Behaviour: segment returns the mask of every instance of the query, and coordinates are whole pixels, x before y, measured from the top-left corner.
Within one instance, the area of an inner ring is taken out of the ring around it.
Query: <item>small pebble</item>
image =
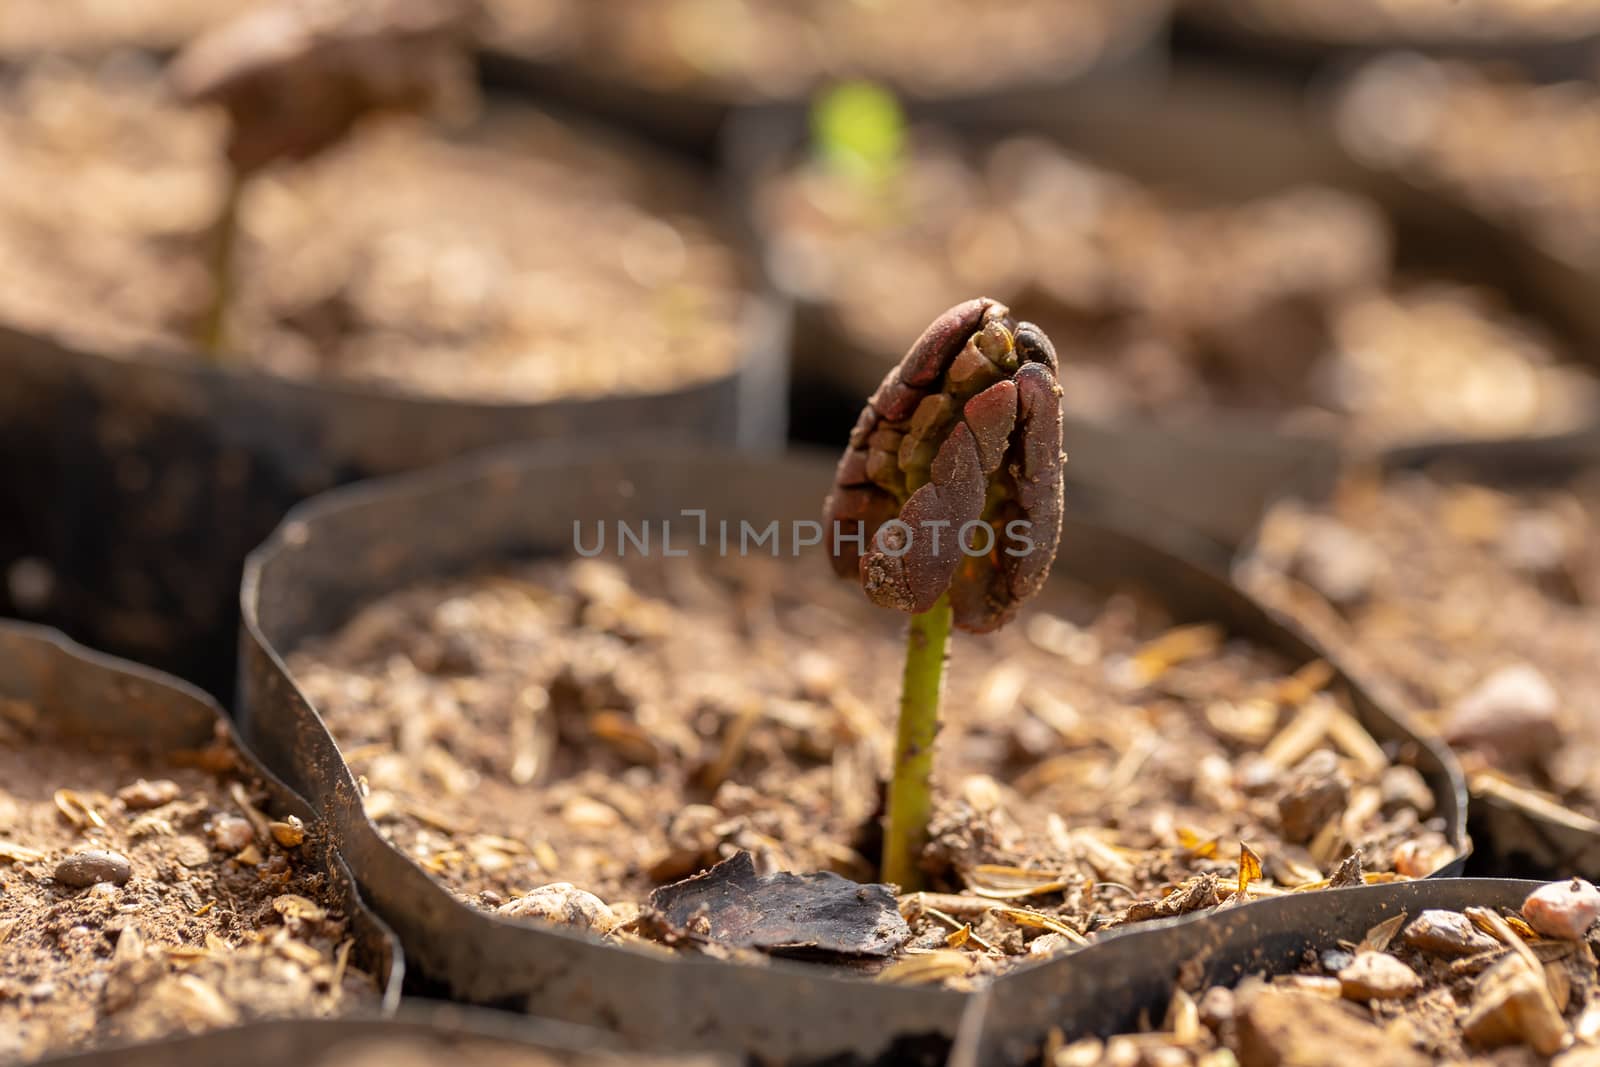
[[[1460,1020],[1463,1033],[1475,1044],[1490,1049],[1523,1042],[1542,1055],[1550,1056],[1561,1049],[1569,1037],[1563,1016],[1551,995],[1544,974],[1532,972],[1519,956],[1513,953],[1483,973],[1475,983],[1468,1011]]]
[[[175,782],[165,779],[149,781],[142,778],[118,791],[117,796],[128,810],[147,810],[163,806],[178,799],[181,794],[181,789]]]
[[[568,883],[560,882],[539,887],[522,896],[509,901],[495,909],[498,915],[515,918],[530,918],[571,926],[601,934],[609,932],[616,924],[615,915],[601,899]]]
[[[130,861],[116,852],[94,850],[75,854],[62,859],[56,866],[53,873],[54,879],[61,884],[77,888],[84,888],[103,882],[123,885],[131,878],[132,870]]]
[[[269,830],[276,843],[285,848],[294,848],[300,846],[305,841],[305,829],[303,821],[295,816],[291,815],[282,821],[274,821],[269,824]]]
[[[561,817],[566,824],[575,829],[582,830],[602,830],[616,827],[620,822],[620,817],[615,809],[604,803],[589,798],[575,797],[567,802],[562,808]]]
[[[1072,950],[1077,946],[1066,937],[1059,933],[1051,932],[1040,935],[1028,943],[1028,955],[1044,958]]]
[[[1214,1030],[1234,1019],[1236,1008],[1234,991],[1224,986],[1212,986],[1202,995],[1197,1006],[1201,1021]]]
[[[1318,750],[1307,757],[1293,770],[1288,786],[1277,802],[1282,832],[1288,842],[1298,844],[1309,842],[1330,822],[1342,813],[1348,800],[1350,783],[1339,769],[1337,758],[1328,750]]]
[[[1317,518],[1308,523],[1294,563],[1295,574],[1334,604],[1345,606],[1364,600],[1384,568],[1384,557],[1368,538],[1331,519]]]
[[[1410,947],[1440,955],[1463,956],[1496,949],[1500,943],[1481,931],[1462,913],[1440,909],[1428,909],[1421,912],[1402,932],[1402,942]]]
[[[1355,954],[1347,950],[1335,948],[1322,951],[1320,961],[1324,970],[1333,973],[1338,973],[1351,966],[1355,960]]]
[[[220,815],[209,826],[209,832],[212,842],[218,849],[231,854],[239,853],[254,841],[254,831],[249,821],[239,816]]]
[[[1569,881],[1551,883],[1541,887],[1529,895],[1522,907],[1522,914],[1532,928],[1543,936],[1566,940],[1578,940],[1583,938],[1600,914],[1600,890],[1587,881],[1573,879]]]
[[[1478,750],[1500,768],[1517,768],[1535,763],[1559,747],[1562,733],[1558,717],[1561,699],[1546,677],[1530,665],[1519,664],[1494,671],[1454,704],[1441,729],[1452,745]]]
[[[1351,964],[1339,972],[1338,977],[1343,997],[1354,1000],[1391,999],[1402,998],[1416,992],[1422,986],[1422,980],[1412,969],[1398,959],[1386,953],[1369,951],[1359,953]]]
[[[1418,879],[1427,877],[1439,870],[1456,857],[1457,853],[1454,847],[1440,835],[1429,833],[1412,840],[1400,842],[1392,854],[1392,862],[1396,872],[1408,878]]]

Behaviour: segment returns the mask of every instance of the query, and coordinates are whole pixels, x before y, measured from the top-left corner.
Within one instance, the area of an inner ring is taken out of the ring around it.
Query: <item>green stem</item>
[[[919,861],[927,839],[932,807],[931,777],[934,746],[952,611],[947,593],[926,612],[913,616],[909,628],[894,760],[890,785],[881,880],[899,885],[904,893],[920,890],[923,881]]]
[[[239,228],[239,207],[246,176],[231,167],[220,213],[214,225],[208,250],[208,266],[212,287],[208,305],[198,330],[197,341],[202,351],[214,362],[221,362],[227,342],[226,322],[235,282],[235,252]]]

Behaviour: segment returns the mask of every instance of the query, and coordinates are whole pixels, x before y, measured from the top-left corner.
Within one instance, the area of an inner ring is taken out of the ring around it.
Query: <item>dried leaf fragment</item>
[[[912,936],[910,928],[900,914],[894,892],[886,885],[856,883],[830,872],[799,875],[783,872],[758,877],[752,854],[742,851],[708,870],[652,892],[649,904],[674,931],[731,946],[753,948],[776,954],[812,953],[854,956],[887,956]]]

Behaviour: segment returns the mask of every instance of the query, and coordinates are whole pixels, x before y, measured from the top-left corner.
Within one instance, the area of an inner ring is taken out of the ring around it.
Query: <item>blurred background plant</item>
[[[263,158],[237,194],[225,159],[232,130],[299,122],[264,95],[170,89],[163,67],[220,24],[264,11],[381,22],[380,6],[360,0],[7,0],[0,24],[0,326],[132,365],[189,366],[204,347],[225,348],[230,368],[305,385],[474,406],[663,398],[738,378],[733,405],[766,428],[764,439],[836,443],[867,393],[937,311],[979,292],[1028,311],[1058,344],[1073,478],[1108,477],[1124,489],[1165,470],[1182,483],[1196,443],[1249,441],[1248,455],[1286,457],[1291,440],[1348,455],[1568,435],[1600,424],[1594,362],[1600,315],[1592,298],[1600,257],[1590,190],[1600,91],[1593,81],[1600,4],[1373,0],[1324,18],[1320,5],[1191,0],[487,0],[457,49],[482,108],[446,124],[397,113],[353,126],[311,159]],[[610,439],[615,428],[561,416],[558,433]],[[317,458],[327,483],[373,467]],[[328,61],[348,73],[372,60],[364,44]],[[217,218],[237,219],[232,250],[218,259]],[[456,5],[416,0],[405,17],[423,21]],[[215,301],[217,262],[231,263],[231,292]],[[428,64],[393,67],[394,86]],[[127,463],[127,485],[153,475]]]

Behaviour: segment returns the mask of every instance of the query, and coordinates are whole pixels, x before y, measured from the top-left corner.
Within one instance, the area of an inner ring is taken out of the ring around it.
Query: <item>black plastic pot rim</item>
[[[1436,470],[1447,480],[1458,478],[1504,487],[1534,487],[1567,480],[1585,471],[1600,471],[1600,427],[1558,435],[1445,445],[1425,445],[1393,451],[1379,458],[1378,470],[1387,478]],[[1518,789],[1501,790],[1477,780],[1468,783],[1473,821],[1484,820],[1488,829],[1482,853],[1491,865],[1499,865],[1511,856],[1534,857],[1530,862],[1517,861],[1517,869],[1556,867],[1589,877],[1600,877],[1600,822],[1541,795]],[[1294,501],[1316,504],[1326,502],[1336,486],[1326,479],[1309,479],[1284,487],[1263,511],[1263,516],[1275,506]],[[1259,529],[1241,544],[1230,569],[1236,573],[1254,557],[1259,543]],[[1301,622],[1279,610],[1269,608],[1282,624],[1303,631]]]
[[[214,727],[220,725],[229,744],[244,762],[249,772],[268,784],[271,789],[297,803],[323,824],[317,828],[325,834],[331,831],[314,807],[261,763],[237,733],[230,719],[214,699],[197,687],[168,674],[88,648],[50,627],[0,618],[0,638],[18,638],[50,649],[52,654],[77,667],[136,682],[169,698],[187,702],[209,713]],[[405,958],[401,943],[385,921],[367,906],[355,877],[336,850],[331,848],[321,857],[335,879],[344,881],[351,902],[365,913],[363,917],[383,940],[390,959],[386,974],[373,973],[380,986],[381,1003],[376,1015],[387,1018],[398,1009],[405,975]]]
[[[549,446],[545,448],[498,450],[434,469],[333,491],[293,510],[273,538],[250,556],[242,591],[246,647],[253,645],[275,675],[271,680],[292,692],[321,731],[315,744],[333,750],[333,742],[315,709],[297,687],[279,650],[268,638],[259,618],[263,569],[283,553],[298,552],[317,542],[314,527],[331,515],[349,514],[386,499],[421,499],[451,486],[494,484],[501,478],[514,484],[519,472],[535,475],[540,469],[570,475],[581,453]],[[385,843],[358,800],[357,781],[340,757],[337,766],[314,773],[331,774],[339,780],[308,788],[321,798],[333,798],[342,811],[322,813],[332,822],[344,822],[345,831],[382,844],[434,898],[428,906],[436,913],[449,912],[451,923],[473,923],[483,929],[495,929],[505,937],[528,937],[532,933],[584,942],[638,961],[660,961],[657,954],[625,945],[607,944],[597,937],[494,917],[458,900],[405,855]],[[1464,828],[1466,794],[1459,769],[1445,749],[1405,728],[1403,721],[1362,696],[1366,705],[1389,720],[1390,733],[1397,731],[1427,753],[1450,789],[1451,797],[1439,797],[1447,812],[1454,810],[1454,821],[1447,829],[1460,854],[1447,870],[1457,870],[1470,848]],[[811,983],[815,989],[852,998],[884,987],[837,974],[818,973],[818,969],[776,961],[768,968],[757,968],[754,973],[787,974]],[[647,466],[669,467],[701,461],[738,462],[752,470],[774,465],[774,479],[803,469],[816,474],[820,467],[797,458],[791,467],[756,461],[736,461],[701,450],[669,450],[651,454]],[[752,973],[752,969],[720,961],[678,957],[670,961],[685,983],[696,981],[696,974]],[[1064,966],[1069,969],[1082,967],[1082,951],[1058,961],[1024,965],[999,980],[1002,985],[1014,976]],[[246,736],[262,737],[249,723],[269,709],[242,698],[246,719]],[[1322,655],[1298,630],[1278,624],[1277,631]],[[633,470],[638,464],[611,456],[603,461],[619,470]],[[1227,583],[1201,566],[1185,565],[1225,588]],[[1239,601],[1267,617],[1252,601],[1232,589]],[[1341,677],[1355,694],[1363,691],[1341,671]],[[928,989],[928,998],[940,994]]]
[[[1178,983],[1180,969],[1201,968],[1203,984],[1232,986],[1250,974],[1280,975],[1296,971],[1306,950],[1328,947],[1340,939],[1357,941],[1373,926],[1402,912],[1412,916],[1427,908],[1458,910],[1469,905],[1518,907],[1528,894],[1545,883],[1531,879],[1446,878],[1399,882],[1290,894],[1177,918],[1158,920],[1112,933],[1069,958],[1080,963],[1077,968],[1029,968],[1007,991],[991,986],[977,994],[963,1023],[948,1067],[1003,1067],[1035,1056],[1050,1027],[1059,1025],[1066,1040],[1138,1031],[1141,1017],[1160,1019]],[[1106,974],[1126,974],[1123,982],[1105,981]]]
[[[1076,62],[1028,70],[1009,82],[982,88],[960,88],[948,91],[922,90],[877,78],[869,72],[859,76],[884,84],[914,108],[936,111],[941,107],[974,107],[1024,94],[1032,95],[1063,91],[1105,74],[1113,74],[1145,53],[1161,46],[1176,0],[1156,0],[1137,18],[1116,26],[1105,48]],[[702,84],[664,90],[633,81],[611,81],[614,88],[645,100],[661,96],[704,111],[734,112],[791,109],[804,106],[816,90],[825,87],[832,78],[820,72],[812,86],[791,96],[768,96],[752,92],[721,91],[719,86]],[[489,42],[479,53],[492,65],[548,72],[590,69],[580,57],[531,53],[500,42]],[[511,74],[505,81],[515,86],[516,74]]]
[[[483,1041],[510,1048],[565,1056],[598,1057],[600,1062],[619,1049],[613,1035],[591,1028],[450,1003],[408,998],[392,1013],[259,1020],[195,1035],[178,1035],[154,1041],[105,1046],[36,1061],[35,1067],[123,1067],[132,1053],[140,1064],[246,1064],[250,1067],[277,1067],[284,1062],[277,1045],[288,1044],[296,1055],[314,1054],[361,1041]],[[668,1060],[651,1057],[651,1067],[671,1067]],[[698,1056],[691,1067],[701,1067],[706,1062]],[[719,1063],[714,1067],[735,1067]]]
[[[298,378],[274,374],[224,355],[213,358],[195,349],[140,344],[112,354],[49,330],[34,330],[0,322],[0,361],[7,347],[7,336],[22,337],[70,352],[74,357],[106,365],[133,365],[256,391],[269,390],[279,392],[287,399],[312,395],[329,396],[341,401],[382,401],[413,404],[424,411],[431,407],[476,408],[492,411],[589,404],[624,397],[671,399],[690,395],[747,371],[753,356],[759,355],[762,345],[754,343],[770,335],[782,313],[782,299],[772,293],[752,292],[745,295],[741,315],[739,357],[726,373],[697,380],[663,392],[588,395],[540,400],[503,399],[490,396],[455,397],[410,390],[380,381],[368,383],[330,378]]]
[[[519,467],[521,458],[536,455],[558,465],[562,458],[581,459],[588,451],[571,445],[531,446],[512,443],[427,469],[354,483],[319,494],[291,508],[276,531],[247,558],[240,596],[243,638],[259,647],[313,714],[324,731],[328,730],[313,702],[302,692],[281,652],[260,629],[258,609],[262,569],[267,560],[281,552],[295,550],[307,543],[308,531],[320,517],[389,498],[398,493],[421,496],[463,480],[463,476],[488,471],[503,463]],[[461,901],[433,882],[433,876],[394,846],[384,844],[435,886],[456,918],[485,923],[505,931],[537,931],[598,946],[643,960],[660,960],[661,952],[624,942],[620,943],[566,925],[542,924],[501,917]],[[872,984],[869,980],[775,957],[764,969],[853,988]],[[673,954],[673,964],[691,969],[745,969],[744,965],[688,954]],[[658,460],[703,458],[710,453],[692,446],[675,445],[649,453]],[[375,822],[362,809],[360,817],[364,830],[379,840],[384,840]],[[343,779],[335,787],[360,790],[354,775],[345,764]]]
[[[1296,30],[1291,26],[1276,30],[1264,20],[1253,20],[1247,8],[1241,15],[1234,4],[1216,3],[1185,7],[1178,16],[1182,26],[1211,41],[1259,53],[1264,60],[1308,65],[1349,56],[1369,57],[1396,51],[1415,51],[1451,58],[1484,61],[1513,61],[1537,72],[1553,68],[1560,75],[1575,69],[1574,58],[1585,54],[1600,37],[1600,24],[1575,33],[1520,33],[1502,30],[1492,35],[1466,33],[1428,33],[1402,26],[1389,33],[1335,40]]]

